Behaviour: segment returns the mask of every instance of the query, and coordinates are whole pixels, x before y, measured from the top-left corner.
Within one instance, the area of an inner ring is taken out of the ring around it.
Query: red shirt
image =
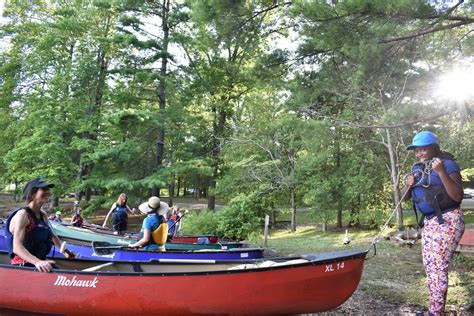
[[[73,219],[73,222],[77,220],[77,222],[73,224],[73,226],[80,227],[82,227],[83,223],[83,218],[80,216],[82,215],[76,214]]]
[[[34,230],[35,228],[35,221],[31,214],[27,212],[29,222],[27,226],[26,227],[26,233],[28,233]],[[11,264],[20,265],[27,263],[27,261],[15,254],[15,255],[11,260]]]

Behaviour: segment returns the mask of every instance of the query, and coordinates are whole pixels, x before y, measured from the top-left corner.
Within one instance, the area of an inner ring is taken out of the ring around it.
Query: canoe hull
[[[285,267],[200,273],[149,274],[145,273],[123,274],[100,272],[100,273],[56,270],[50,273],[41,273],[29,268],[0,265],[0,307],[18,310],[64,314],[137,315],[152,314],[185,315],[210,314],[228,315],[265,314],[291,314],[312,313],[330,310],[338,306],[348,299],[356,289],[361,277],[365,252],[360,255]],[[7,284],[14,284],[14,288],[9,288]]]
[[[172,236],[172,240],[173,242],[186,243],[199,243],[200,240],[205,240],[209,243],[214,244],[218,242],[218,236],[212,235],[201,235],[199,236],[183,235]]]

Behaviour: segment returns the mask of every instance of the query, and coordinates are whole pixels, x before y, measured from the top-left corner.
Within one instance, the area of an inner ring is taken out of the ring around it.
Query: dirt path
[[[346,302],[337,308],[328,312],[312,314],[304,314],[307,315],[321,315],[325,316],[342,315],[350,315],[379,316],[385,315],[388,316],[397,316],[395,315],[405,316],[409,315],[414,316],[421,312],[428,312],[419,306],[404,304],[394,304],[381,299],[376,298],[359,289],[354,292],[354,293]],[[447,306],[446,311],[446,315],[467,316],[474,315],[474,311],[472,308],[468,311],[457,311],[452,308],[454,307]]]

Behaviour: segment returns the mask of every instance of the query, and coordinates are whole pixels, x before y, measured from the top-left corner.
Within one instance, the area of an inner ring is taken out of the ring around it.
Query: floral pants
[[[448,271],[450,260],[461,238],[465,228],[463,214],[462,210],[458,209],[443,214],[445,223],[440,225],[436,217],[424,220],[424,227],[422,233],[422,253],[429,291],[429,309],[430,315],[443,315],[445,306],[448,287]]]

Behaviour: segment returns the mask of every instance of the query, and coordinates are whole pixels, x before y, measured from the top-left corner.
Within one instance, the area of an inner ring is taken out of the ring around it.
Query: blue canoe
[[[59,237],[63,240],[76,244],[89,245],[94,241],[107,242],[111,244],[126,246],[136,242],[139,238],[136,236],[119,236],[92,230],[85,228],[74,227],[69,225],[64,225],[51,221],[50,223],[56,234]],[[192,250],[214,250],[216,249],[221,250],[225,250],[245,247],[244,244],[240,242],[223,242],[212,244],[213,243],[206,244],[169,242],[165,244],[167,250],[187,251]]]
[[[263,248],[239,248],[227,250],[211,250],[189,251],[165,251],[163,252],[132,249],[122,246],[105,246],[100,244],[92,246],[79,245],[73,244],[68,244],[66,249],[73,251],[82,258],[87,258],[108,261],[134,261],[145,262],[158,260],[162,261],[166,259],[173,260],[230,260],[253,259],[259,259],[263,257]],[[51,250],[49,257],[63,257],[58,248]]]
[[[133,261],[146,262],[156,260],[229,260],[254,259],[259,259],[263,257],[263,248],[238,248],[225,250],[223,249],[209,249],[190,251],[168,251],[162,252],[131,249],[126,246],[115,246],[105,242],[94,242],[94,247],[91,245],[83,245],[71,243],[67,243],[67,248],[77,254],[81,258],[109,261]],[[6,239],[4,234],[3,225],[0,225],[0,251],[7,251]],[[48,256],[51,258],[63,257],[58,248],[53,247]]]

